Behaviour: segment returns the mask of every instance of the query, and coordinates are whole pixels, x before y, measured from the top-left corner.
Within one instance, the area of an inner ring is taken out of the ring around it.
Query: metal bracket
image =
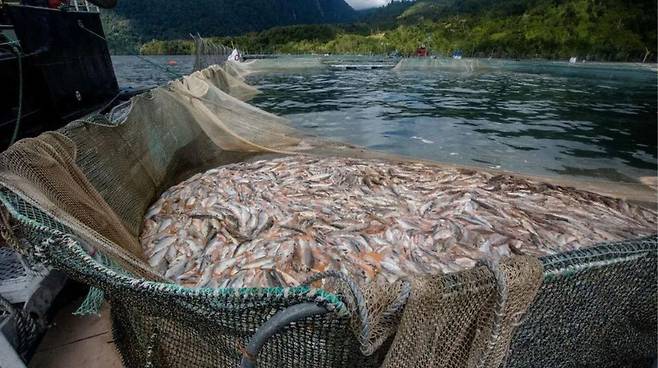
[[[312,303],[302,303],[287,308],[279,312],[272,317],[259,328],[248,344],[243,354],[240,367],[243,368],[257,368],[257,358],[259,353],[262,348],[270,338],[292,322],[296,322],[312,316],[324,314],[329,312],[325,307]]]

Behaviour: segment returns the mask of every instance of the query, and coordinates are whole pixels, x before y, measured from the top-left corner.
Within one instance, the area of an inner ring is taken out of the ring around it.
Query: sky
[[[346,2],[350,4],[353,8],[358,10],[361,9],[381,6],[386,4],[391,0],[346,0]]]

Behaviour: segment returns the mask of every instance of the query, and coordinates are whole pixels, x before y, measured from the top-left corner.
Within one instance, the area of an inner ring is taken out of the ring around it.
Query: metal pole
[[[266,322],[258,329],[246,348],[241,361],[240,368],[256,368],[258,355],[262,348],[271,337],[282,330],[286,326],[293,322],[296,322],[312,316],[328,313],[327,309],[314,303],[302,303],[287,308],[277,313]]]

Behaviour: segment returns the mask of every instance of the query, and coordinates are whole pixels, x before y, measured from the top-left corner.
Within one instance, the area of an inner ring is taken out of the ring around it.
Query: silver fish
[[[389,283],[402,278],[468,269],[484,258],[496,259],[518,252],[539,256],[590,246],[598,242],[653,234],[658,223],[658,212],[624,201],[516,177],[469,170],[440,168],[429,164],[297,155],[288,157],[229,165],[198,174],[166,191],[146,213],[141,241],[151,267],[186,287],[251,287],[294,286],[316,272],[338,270],[361,282]]]

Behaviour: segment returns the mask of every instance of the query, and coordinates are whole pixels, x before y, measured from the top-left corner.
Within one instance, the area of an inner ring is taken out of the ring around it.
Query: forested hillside
[[[601,60],[641,60],[648,51],[656,58],[656,0],[510,0],[421,0],[412,5],[400,4],[403,10],[396,19],[397,29],[387,33],[386,39],[398,49],[404,52],[411,52],[413,43],[425,43],[437,53],[444,53],[459,48],[469,55],[484,56],[568,58],[571,54]],[[387,21],[386,8],[370,17]]]
[[[206,36],[216,36],[237,35],[283,25],[325,23],[339,23],[355,21],[357,13],[343,0],[196,0],[182,1],[160,0],[120,0],[116,9],[103,12],[103,19],[110,48],[116,53],[135,52],[140,44],[154,39],[161,40],[182,39],[188,37],[190,33]]]
[[[218,37],[217,42],[237,45],[247,50],[260,52],[385,54],[395,52],[411,55],[419,45],[426,45],[434,55],[446,55],[455,50],[462,50],[465,56],[491,57],[567,59],[573,55],[582,59],[611,61],[656,61],[656,0],[447,0],[397,1],[379,9],[359,12],[359,21],[349,25],[335,25],[279,27],[261,32],[228,37]],[[144,53],[168,53],[191,49],[191,44],[183,42],[153,42],[142,47]]]

